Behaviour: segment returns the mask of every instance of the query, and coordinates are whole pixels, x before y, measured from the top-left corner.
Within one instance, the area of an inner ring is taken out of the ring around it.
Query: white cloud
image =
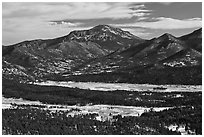
[[[131,9],[131,3],[122,2],[120,3],[110,3],[98,2],[94,3],[94,2],[88,3],[90,2],[82,3],[83,2],[77,3],[70,2],[60,3],[41,3],[43,2],[36,3],[28,2],[30,3],[22,2],[16,2],[18,3],[11,2],[7,3],[5,1],[2,5],[2,13],[3,43],[5,45],[14,43],[28,39],[45,38],[50,38],[57,37],[62,35],[66,35],[68,33],[73,30],[80,29],[86,29],[81,27],[80,26],[80,22],[66,22],[61,20],[81,19],[79,20],[88,19],[101,19],[105,18],[116,19],[125,18],[127,19],[136,16],[139,18],[148,15],[150,11],[147,10],[143,4],[138,4],[134,5],[134,10]],[[62,21],[58,23],[50,22],[50,21],[56,20],[54,21],[60,20]]]
[[[183,29],[192,28],[201,27],[202,25],[202,19],[200,18],[182,19],[184,20],[182,20],[170,18],[161,17],[157,18],[152,18],[157,21],[150,21],[146,22],[144,21],[132,23],[126,24],[115,24],[116,26],[125,27],[140,27],[152,29],[167,29],[165,30],[172,29]]]
[[[173,3],[174,2],[159,2],[164,5],[169,5]]]
[[[28,18],[30,14],[30,17],[36,17],[34,16],[40,17],[44,19],[56,20],[69,19],[89,19],[110,18],[130,18],[133,16],[137,16],[137,12],[140,17],[142,12],[143,14],[150,12],[149,10],[145,9],[145,7],[143,4],[139,4],[134,6],[134,10],[132,10],[129,3],[121,2],[123,3],[97,3],[92,2],[90,3],[63,3],[59,4],[51,3],[53,4],[47,3],[3,3],[3,17],[26,17]]]
[[[71,24],[70,23],[66,24],[56,25],[51,25],[46,22],[38,22],[38,20],[30,20],[22,19],[20,20],[15,20],[15,22],[12,21],[14,20],[8,20],[3,22],[3,26],[6,26],[4,27],[3,28],[2,37],[3,43],[4,45],[8,45],[23,41],[27,40],[40,39],[54,38],[66,35],[72,31],[74,30],[89,29],[83,27],[73,26],[73,24],[70,25],[72,26],[66,26]],[[23,25],[22,23],[23,21]],[[7,24],[4,24],[5,23]]]
[[[88,29],[83,27],[81,22],[68,22],[62,20],[72,20],[77,19],[81,20],[94,19],[102,19],[106,18],[113,19],[128,19],[132,17],[137,17],[137,22],[133,23],[125,24],[113,24],[113,25],[125,28],[127,29],[127,26],[131,32],[138,36],[149,35],[147,32],[137,31],[133,28],[140,27],[152,29],[183,29],[190,28],[201,27],[202,23],[202,19],[200,18],[183,19],[183,20],[171,18],[162,17],[156,18],[152,18],[152,21],[147,21],[152,11],[147,9],[144,4],[140,3],[128,3],[124,2],[108,3],[101,2],[81,3],[69,3],[71,2],[63,3],[28,3],[20,2],[14,3],[10,2],[8,3],[2,3],[2,12],[3,44],[10,44],[22,41],[27,39],[46,38],[51,38],[65,35],[69,33],[70,31],[80,29]],[[57,20],[59,22],[53,22]]]
[[[145,29],[139,28],[122,28],[122,30],[128,31],[136,36],[143,38],[146,38],[147,36],[151,35],[151,33],[146,31]]]
[[[55,21],[57,22],[53,21],[50,21],[49,24],[52,25],[64,25],[66,27],[75,27],[80,25],[83,23],[73,23],[65,21]]]

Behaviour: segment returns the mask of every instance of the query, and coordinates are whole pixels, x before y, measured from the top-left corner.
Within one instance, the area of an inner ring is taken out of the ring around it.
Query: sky
[[[11,45],[25,40],[42,39],[54,38],[66,35],[75,30],[80,30],[89,29],[100,24],[106,24],[126,30],[139,37],[145,39],[149,39],[160,36],[166,32],[178,37],[191,32],[201,27],[202,25],[202,2],[182,2],[178,3],[168,2],[137,3],[129,2],[75,2],[77,3],[69,2],[42,2],[35,3],[29,2],[2,2],[2,45]]]

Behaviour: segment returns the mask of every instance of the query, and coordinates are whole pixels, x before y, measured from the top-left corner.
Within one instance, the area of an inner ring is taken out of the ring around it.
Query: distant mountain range
[[[65,80],[86,81],[115,82],[138,83],[169,84],[202,84],[202,30],[201,28],[181,37],[176,37],[167,33],[157,38],[146,40],[140,38],[127,31],[107,25],[98,25],[89,30],[71,31],[68,35],[54,39],[25,41],[20,43],[8,46],[3,46],[2,50],[3,56],[3,78],[15,80],[24,82],[40,80]]]

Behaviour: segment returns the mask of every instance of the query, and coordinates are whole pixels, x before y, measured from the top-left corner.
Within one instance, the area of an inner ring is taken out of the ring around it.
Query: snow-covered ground
[[[169,129],[169,130],[176,131],[181,133],[181,135],[196,135],[195,131],[187,130],[186,129],[186,125],[181,125],[183,124],[179,125],[174,125],[176,124],[172,125],[174,124],[167,126],[165,127]]]
[[[10,104],[12,103],[13,105],[14,103],[18,105],[39,105],[44,106],[46,107],[41,109],[46,109],[52,111],[64,111],[76,109],[79,111],[73,111],[69,113],[69,115],[88,114],[96,114],[100,115],[96,118],[99,120],[110,119],[115,115],[128,116],[139,116],[143,113],[148,111],[152,108],[142,107],[127,106],[113,105],[90,105],[82,106],[72,105],[74,106],[62,105],[44,104],[38,101],[33,101],[25,100],[21,98],[20,99],[8,98],[2,97],[2,108],[5,109],[11,109],[16,107]],[[160,111],[171,108],[172,107],[156,107],[152,109],[155,111]]]
[[[23,98],[18,99],[12,98],[8,98],[2,97],[2,109],[12,108],[11,107],[13,106],[10,104],[15,104],[13,103],[20,105],[24,104],[25,105],[42,105],[42,103],[38,101],[32,101],[21,99]]]
[[[44,82],[39,82],[29,83],[31,84],[47,86],[58,86],[75,88],[86,89],[94,90],[109,91],[119,90],[134,91],[151,91],[158,92],[156,91],[162,92],[160,91],[169,92],[195,92],[202,91],[202,86],[200,85],[161,85],[143,84],[136,84],[118,83],[108,83],[90,82],[74,82],[70,81],[66,82],[60,81],[62,82],[54,81],[48,81]],[[162,89],[159,89],[160,88]]]
[[[44,109],[49,110],[52,112],[63,111],[67,111],[72,110],[67,115],[71,116],[85,114],[97,114],[99,115],[95,117],[95,119],[100,121],[111,120],[109,121],[113,120],[113,116],[117,115],[121,115],[122,117],[127,116],[140,116],[142,113],[147,112],[153,108],[141,107],[128,106],[110,105],[90,105],[82,106],[72,105],[74,106],[62,105],[44,104],[38,101],[33,101],[25,100],[21,98],[20,99],[8,98],[2,97],[2,109],[13,109],[16,107],[15,106],[11,104],[26,105],[36,105],[45,106],[41,108],[38,109]],[[195,131],[187,130],[185,129],[185,125],[170,125],[165,127],[170,130],[179,132],[183,135],[195,135]],[[153,111],[162,111],[166,109],[170,109],[174,107],[155,107],[154,106]]]

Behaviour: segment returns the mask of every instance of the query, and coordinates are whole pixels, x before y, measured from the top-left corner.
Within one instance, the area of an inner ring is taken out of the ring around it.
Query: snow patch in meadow
[[[117,115],[121,115],[122,117],[127,116],[139,116],[143,113],[148,111],[152,108],[142,107],[129,106],[111,105],[93,105],[79,106],[75,105],[71,106],[67,105],[58,105],[48,104],[44,104],[38,101],[33,101],[25,100],[21,98],[20,99],[8,98],[2,97],[2,109],[11,109],[16,108],[10,103],[21,105],[37,105],[46,106],[45,108],[41,108],[39,109],[44,109],[52,111],[59,111],[78,110],[76,111],[72,111],[68,114],[70,115],[87,114],[98,114],[101,119],[105,119],[112,118],[112,116]],[[172,108],[174,107],[154,107],[153,110],[156,111],[163,111],[163,110]]]
[[[144,91],[161,92],[197,92],[202,91],[202,86],[200,85],[161,85],[143,84],[136,84],[118,83],[108,83],[90,82],[74,82],[70,81],[66,82],[60,81],[47,81],[43,82],[35,82],[30,84],[32,84],[44,86],[57,86],[73,88],[87,89],[91,90],[110,91],[118,90],[133,91]],[[162,87],[164,89],[159,89],[158,87]]]

